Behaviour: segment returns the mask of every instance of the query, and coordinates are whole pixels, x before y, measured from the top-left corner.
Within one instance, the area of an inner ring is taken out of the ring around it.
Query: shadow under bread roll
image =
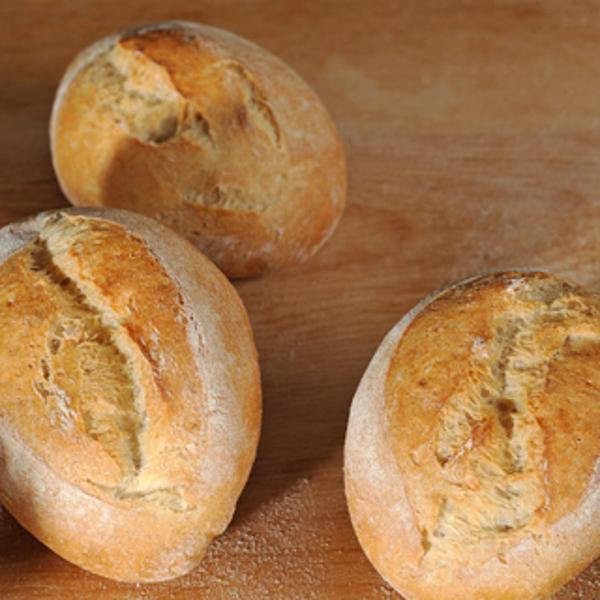
[[[403,318],[385,338],[368,367],[353,400],[345,443],[345,488],[351,519],[361,546],[376,569],[406,600],[522,600],[547,598],[600,555],[600,297],[544,272],[508,272],[478,276],[458,283],[428,297]]]
[[[117,210],[70,209],[46,213],[0,229],[0,501],[25,528],[62,557],[90,571],[117,580],[135,582],[166,580],[186,573],[199,562],[212,538],[224,531],[230,521],[255,456],[261,421],[261,395],[257,356],[246,312],[234,288],[210,261],[181,237],[146,217]]]
[[[57,90],[50,126],[51,150],[56,175],[68,200],[77,206],[116,207],[146,214],[175,229],[203,250],[229,277],[255,277],[269,270],[301,262],[313,254],[329,238],[339,221],[346,199],[346,169],[343,149],[333,122],[319,98],[291,68],[264,49],[227,31],[191,22],[173,21],[135,28],[102,39],[82,51],[69,66]]]

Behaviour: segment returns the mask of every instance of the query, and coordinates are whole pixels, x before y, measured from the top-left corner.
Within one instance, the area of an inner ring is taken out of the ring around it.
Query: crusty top
[[[3,373],[0,383],[3,418],[44,462],[52,465],[58,476],[110,501],[158,502],[172,510],[188,510],[194,508],[194,480],[190,469],[202,440],[203,381],[187,339],[187,320],[179,290],[150,253],[143,241],[116,224],[77,216],[61,216],[45,225],[36,238],[0,265],[0,351]]]
[[[211,538],[222,531],[230,519],[254,458],[260,425],[260,388],[256,354],[245,312],[233,288],[207,259],[174,233],[142,216],[118,211],[71,210],[45,214],[0,230],[0,360],[4,369],[0,382],[0,499],[24,526],[64,557],[101,575],[128,581],[160,580],[184,573],[198,562]]]
[[[345,175],[343,153],[334,128],[322,104],[306,84],[282,62],[253,44],[220,30],[185,22],[171,22],[139,29],[107,38],[84,51],[69,68],[57,94],[51,125],[53,160],[62,187],[72,203],[88,206],[116,206],[142,212],[166,223],[197,243],[230,275],[256,274],[269,262],[281,263],[310,254],[329,234],[345,202]]]
[[[473,278],[433,296],[408,315],[386,338],[363,379],[353,405],[346,446],[346,486],[354,526],[370,558],[386,578],[410,598],[523,598],[544,597],[592,560],[600,548],[597,518],[600,512],[599,476],[600,440],[596,430],[600,417],[600,297],[550,275],[538,272],[509,272]]]
[[[397,347],[387,375],[386,400],[398,463],[405,479],[407,492],[423,539],[423,559],[432,561],[455,560],[459,546],[463,560],[480,562],[497,552],[502,561],[502,548],[541,530],[573,510],[582,500],[600,454],[600,439],[595,430],[600,420],[600,299],[550,276],[538,273],[522,277],[509,274],[481,279],[467,288],[458,287],[436,299],[411,322]]]

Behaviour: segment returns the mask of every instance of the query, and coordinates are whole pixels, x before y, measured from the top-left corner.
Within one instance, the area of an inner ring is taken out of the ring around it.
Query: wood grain
[[[56,557],[19,528],[5,512],[0,513],[0,597],[12,599],[61,598],[245,598],[398,598],[368,565],[352,533],[343,498],[341,452],[349,404],[360,377],[383,335],[420,297],[447,282],[485,269],[520,266],[544,267],[585,285],[600,286],[600,52],[600,2],[469,1],[337,2],[179,0],[163,3],[131,0],[81,1],[22,0],[0,4],[0,82],[0,224],[65,204],[53,176],[48,149],[47,124],[54,91],[65,65],[81,47],[118,28],[170,18],[192,19],[228,29],[257,42],[284,59],[312,84],[331,111],[346,144],[349,166],[349,206],[336,236],[317,257],[301,268],[238,285],[252,319],[261,356],[264,391],[264,429],[256,465],[231,528],[212,547],[201,567],[185,578],[169,583],[140,587],[117,584],[86,573]],[[557,600],[600,599],[600,565],[599,561],[557,595]]]

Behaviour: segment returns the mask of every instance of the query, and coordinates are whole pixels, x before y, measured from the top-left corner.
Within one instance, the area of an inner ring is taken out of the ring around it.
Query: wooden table
[[[47,124],[55,87],[67,63],[81,47],[114,30],[136,24],[174,18],[196,20],[229,29],[256,42],[283,58],[308,80],[329,107],[346,144],[349,170],[349,204],[338,232],[319,255],[301,268],[237,285],[249,310],[261,356],[264,390],[264,428],[257,461],[231,528],[214,544],[202,565],[190,575],[170,583],[142,587],[117,584],[83,572],[58,558],[28,535],[4,512],[0,513],[0,597],[9,599],[74,598],[372,599],[397,597],[370,567],[353,536],[345,506],[342,482],[342,445],[350,401],[363,371],[385,332],[423,295],[442,284],[482,270],[523,265],[544,267],[583,284],[600,284],[600,2],[509,1],[297,2],[190,0],[163,2],[118,0],[90,1],[5,0],[0,5],[0,225],[40,210],[66,205],[53,176],[48,149]],[[556,596],[560,599],[600,599],[600,565],[600,560]]]

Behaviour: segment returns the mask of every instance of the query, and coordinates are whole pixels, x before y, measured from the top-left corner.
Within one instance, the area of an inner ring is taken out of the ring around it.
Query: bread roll
[[[68,68],[56,94],[50,129],[53,162],[60,185],[71,203],[81,206],[124,208],[149,215],[178,231],[202,249],[229,277],[249,277],[306,259],[324,243],[338,223],[345,201],[346,183],[344,153],[336,131],[324,106],[304,81],[280,60],[248,41],[221,30],[189,22],[165,22],[112,35],[83,50]]]
[[[382,576],[408,600],[522,600],[547,598],[600,554],[600,368],[600,297],[543,272],[509,272],[475,277],[435,293],[406,315],[388,334],[371,361],[352,402],[345,447],[345,489],[353,526],[365,553]]]
[[[146,217],[122,211],[73,209],[46,213],[0,231],[0,501],[25,528],[62,557],[90,571],[119,581],[138,582],[165,580],[186,573],[200,561],[211,539],[227,527],[254,459],[260,428],[260,387],[256,353],[246,313],[234,289],[212,263],[182,238]]]

